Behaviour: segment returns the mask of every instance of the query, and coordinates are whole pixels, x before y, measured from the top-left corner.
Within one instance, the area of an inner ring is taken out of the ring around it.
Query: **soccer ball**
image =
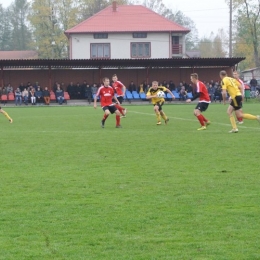
[[[159,91],[157,94],[157,97],[160,98],[164,98],[165,97],[165,93],[163,91]]]

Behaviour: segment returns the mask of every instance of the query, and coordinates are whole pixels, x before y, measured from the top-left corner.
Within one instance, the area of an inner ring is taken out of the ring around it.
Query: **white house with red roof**
[[[185,36],[190,30],[168,19],[141,5],[118,5],[116,2],[91,17],[65,32],[70,42],[70,59],[128,59],[143,58],[147,59],[152,58],[160,58],[185,57]]]

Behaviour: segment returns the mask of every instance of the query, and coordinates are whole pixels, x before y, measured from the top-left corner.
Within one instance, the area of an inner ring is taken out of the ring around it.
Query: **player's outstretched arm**
[[[94,109],[98,108],[97,107],[97,94],[94,99]]]
[[[223,103],[225,106],[226,102],[227,93],[226,89],[222,89],[222,93]]]
[[[114,95],[114,99],[118,105],[119,104],[121,103],[119,102],[116,95]]]
[[[168,89],[166,89],[166,93],[167,91],[172,97],[172,99],[175,99],[175,97],[172,92]]]

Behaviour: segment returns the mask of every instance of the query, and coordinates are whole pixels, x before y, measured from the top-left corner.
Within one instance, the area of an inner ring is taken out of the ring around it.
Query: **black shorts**
[[[160,101],[162,102],[156,102],[158,103],[154,104],[154,106],[158,106],[159,107],[159,111],[163,110],[162,109],[162,107],[164,103],[164,101]]]
[[[103,111],[108,110],[109,110],[111,114],[116,113],[114,112],[118,109],[114,106],[116,105],[112,105],[110,106],[106,106],[102,107]]]
[[[230,105],[235,109],[233,110],[238,110],[242,108],[242,96],[236,96],[233,100],[232,98]]]
[[[118,96],[117,98],[120,104],[122,104],[124,99],[123,96]]]
[[[196,107],[195,109],[197,109],[201,111],[201,112],[206,111],[209,105],[209,103],[203,102],[199,102]]]

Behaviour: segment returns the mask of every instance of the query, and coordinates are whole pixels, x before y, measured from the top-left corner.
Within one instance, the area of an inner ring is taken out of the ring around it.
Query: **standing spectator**
[[[35,93],[36,100],[37,104],[41,104],[43,101],[43,94],[39,85]]]
[[[28,91],[26,87],[25,87],[23,91],[22,92],[22,97],[25,104],[26,105],[28,105],[29,92]]]
[[[23,82],[21,82],[19,88],[22,92],[23,92],[26,87]]]
[[[39,84],[38,82],[35,82],[34,88],[36,92],[38,90]]]
[[[57,87],[56,93],[56,97],[59,104],[59,105],[63,105],[62,104],[64,101],[64,93],[62,89],[61,91],[59,84]]]
[[[167,87],[167,81],[165,80],[162,82],[162,86]]]
[[[95,95],[96,94],[98,90],[97,85],[95,82],[91,88],[92,94]]]
[[[2,92],[1,90],[1,95],[7,95],[8,93],[6,87],[3,87]]]
[[[7,90],[8,95],[10,93],[13,93],[13,88],[9,82],[6,88]]]
[[[187,97],[187,93],[185,89],[185,88],[184,84],[181,88],[180,93],[179,91],[180,99],[181,100],[186,101]]]
[[[71,81],[67,88],[67,91],[71,99],[74,99],[75,97],[75,87],[72,81]]]
[[[87,99],[89,104],[91,104],[92,98],[92,92],[91,88],[89,84],[87,84],[85,88],[85,96]]]
[[[30,92],[29,90],[31,102],[32,105],[36,105],[36,101],[35,90],[31,85],[30,88]]]
[[[15,92],[15,101],[16,107],[19,102],[19,105],[23,104],[22,103],[22,94],[19,88],[17,88]]]
[[[46,86],[43,92],[43,96],[45,104],[48,105],[50,104],[50,93],[47,87]]]
[[[214,99],[215,89],[212,85],[213,84],[210,84],[207,90],[208,90],[208,93],[210,97],[211,103]]]
[[[176,87],[175,88],[175,84],[174,83],[171,79],[169,83],[170,87],[170,90],[173,91],[174,91]]]
[[[56,81],[54,84],[52,89],[55,94],[55,91],[56,93],[57,87],[59,83]]]
[[[81,89],[82,89],[80,84],[78,81],[75,87],[75,97],[76,99],[80,99],[81,97]]]
[[[136,86],[133,81],[131,81],[128,87],[128,92],[129,90],[132,94],[132,91],[135,91],[136,90]]]
[[[86,80],[84,80],[82,85],[81,86],[81,97],[82,99],[86,98],[86,93],[85,92],[87,85],[88,85]]]
[[[218,101],[221,103],[222,99],[222,93],[221,86],[218,86],[215,88],[214,99],[215,102]]]
[[[257,80],[253,77],[250,81],[251,91],[256,91],[257,84]]]

